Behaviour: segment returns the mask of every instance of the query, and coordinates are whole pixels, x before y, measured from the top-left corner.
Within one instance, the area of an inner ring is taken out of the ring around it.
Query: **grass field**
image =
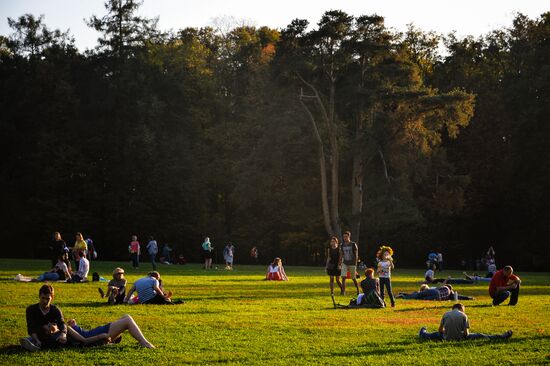
[[[166,288],[186,301],[184,305],[168,306],[151,305],[131,306],[125,305],[107,306],[97,293],[98,283],[72,284],[55,284],[56,296],[54,301],[62,310],[66,319],[75,318],[85,329],[98,326],[128,313],[132,315],[148,339],[159,348],[152,350],[143,349],[126,333],[120,345],[66,349],[31,353],[18,346],[18,338],[26,335],[25,307],[37,302],[40,283],[17,283],[11,279],[18,273],[35,277],[48,267],[48,261],[0,259],[0,364],[21,365],[136,365],[205,364],[260,364],[264,365],[291,364],[338,365],[483,365],[506,364],[531,365],[550,364],[550,277],[548,273],[518,273],[523,282],[518,306],[491,307],[486,284],[455,286],[461,294],[476,296],[476,300],[465,302],[472,332],[500,333],[512,328],[514,336],[506,341],[425,342],[418,340],[418,329],[425,324],[430,332],[436,330],[442,314],[450,308],[451,302],[427,302],[398,299],[395,309],[333,309],[328,288],[328,279],[322,268],[300,267],[286,267],[290,282],[263,282],[264,266],[238,266],[234,271],[214,270],[206,273],[196,264],[181,266],[159,266]],[[423,270],[406,270],[397,268],[392,281],[395,292],[416,290]],[[92,262],[92,269],[107,279],[115,266],[129,267],[128,263]],[[151,269],[145,262],[139,270],[126,270],[130,284]],[[350,297],[337,296],[337,302],[348,303]],[[459,276],[459,272],[447,271],[443,274]]]

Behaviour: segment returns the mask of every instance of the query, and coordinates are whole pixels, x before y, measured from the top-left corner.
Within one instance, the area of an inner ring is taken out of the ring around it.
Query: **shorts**
[[[86,338],[92,337],[103,333],[109,333],[110,323],[107,324],[90,330],[84,330],[80,327],[76,325],[72,328],[78,333],[82,336]]]
[[[326,271],[328,276],[340,276],[341,274],[341,269],[337,267],[333,267],[331,268],[327,268]]]
[[[212,258],[212,254],[211,251],[207,251],[203,250],[203,259],[210,259]]]
[[[284,280],[279,272],[269,272],[267,278],[267,280],[280,281]]]
[[[342,277],[347,277],[347,273],[349,272],[351,276],[351,278],[355,278],[356,270],[356,265],[347,265],[344,263],[342,263],[341,273],[340,271],[341,278]]]

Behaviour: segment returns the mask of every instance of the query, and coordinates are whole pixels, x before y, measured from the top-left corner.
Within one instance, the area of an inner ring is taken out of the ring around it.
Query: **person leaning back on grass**
[[[426,327],[420,328],[419,336],[421,339],[432,340],[439,340],[454,341],[480,339],[507,339],[511,337],[512,331],[510,330],[502,334],[492,335],[488,335],[480,333],[469,333],[469,322],[466,314],[464,305],[460,303],[453,304],[452,310],[445,313],[442,318],[437,332],[430,333],[426,332]]]
[[[20,344],[26,349],[30,351],[36,351],[42,348],[53,348],[65,345],[67,341],[67,328],[61,310],[52,304],[54,297],[54,289],[50,284],[45,284],[39,288],[39,303],[28,306],[26,312],[27,329],[29,337],[20,338]],[[45,332],[44,325],[52,324],[57,327],[57,331],[53,333]]]

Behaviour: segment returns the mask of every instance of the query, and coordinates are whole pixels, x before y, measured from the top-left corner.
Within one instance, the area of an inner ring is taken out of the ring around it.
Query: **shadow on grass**
[[[5,355],[24,354],[22,353],[28,354],[29,352],[18,345],[10,345],[0,348],[0,355]]]
[[[383,355],[397,353],[401,353],[407,349],[404,347],[391,347],[393,348],[385,347],[384,348],[378,347],[372,347],[372,345],[365,345],[370,348],[368,350],[356,351],[352,352],[354,357],[359,356]],[[335,357],[350,357],[350,351],[337,351],[335,352],[329,352],[328,355]]]

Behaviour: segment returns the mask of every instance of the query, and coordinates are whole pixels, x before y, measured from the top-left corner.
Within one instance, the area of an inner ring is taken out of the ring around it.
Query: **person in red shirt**
[[[493,305],[496,306],[500,304],[510,297],[509,305],[517,305],[521,281],[519,277],[513,274],[513,268],[508,265],[501,270],[497,271],[492,278],[489,287],[489,293],[493,301]]]

